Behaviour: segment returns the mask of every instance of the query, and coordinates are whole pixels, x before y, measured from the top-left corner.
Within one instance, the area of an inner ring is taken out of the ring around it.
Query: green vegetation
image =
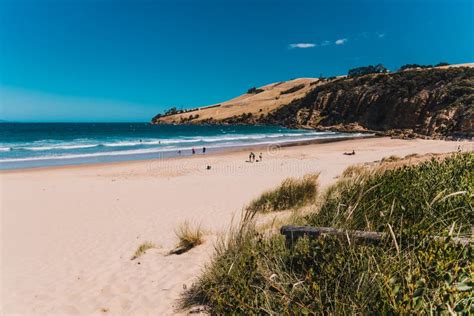
[[[264,91],[263,89],[259,89],[255,87],[253,87],[247,90],[247,94],[256,94],[260,93]]]
[[[138,258],[145,253],[147,252],[145,251],[152,248],[156,248],[156,245],[151,242],[145,242],[139,246],[132,257],[131,260],[134,260]]]
[[[313,175],[308,175],[300,179],[289,178],[283,181],[279,187],[264,193],[258,198],[252,201],[248,207],[248,210],[252,212],[266,212],[286,210],[292,208],[297,208],[308,204],[315,201],[318,186],[317,181],[319,174],[315,174]]]
[[[181,224],[175,232],[175,233],[179,240],[177,247],[170,252],[173,254],[181,254],[203,243],[203,232],[200,226],[196,227],[191,227],[190,223],[186,221]]]
[[[450,241],[452,237],[470,236],[474,220],[474,152],[430,160],[417,165],[397,167],[393,169],[353,167],[321,196],[312,213],[298,219],[299,224],[361,230],[385,232],[387,237],[378,244],[365,243],[354,239],[325,236],[313,241],[303,237],[291,247],[287,247],[282,236],[257,229],[253,220],[255,213],[248,211],[242,225],[219,244],[214,259],[197,283],[183,298],[183,308],[203,303],[212,314],[468,314],[474,313],[472,244],[464,246]],[[432,236],[442,236],[448,239],[433,239]]]
[[[406,64],[401,66],[399,70],[400,71],[402,71],[410,69],[423,69],[428,68],[446,66],[450,64],[446,62],[441,62],[435,65],[436,66],[430,65],[410,64]]]
[[[348,76],[351,77],[360,76],[369,74],[380,73],[386,73],[389,71],[381,64],[377,64],[379,65],[372,66],[372,65],[355,68],[349,70],[348,72]]]

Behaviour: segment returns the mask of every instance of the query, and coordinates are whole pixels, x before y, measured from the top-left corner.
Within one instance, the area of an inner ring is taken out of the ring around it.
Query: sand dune
[[[275,186],[286,177],[297,176],[312,172],[321,172],[320,182],[325,187],[345,168],[354,163],[374,161],[390,155],[402,156],[413,153],[444,152],[455,151],[460,143],[464,150],[474,150],[474,142],[452,142],[417,140],[406,141],[383,138],[378,138],[281,148],[263,149],[264,162],[246,163],[248,151],[240,151],[188,158],[16,171],[0,172],[1,196],[1,315],[100,315],[166,315],[175,313],[176,300],[184,288],[190,286],[212,254],[214,242],[219,234],[227,229],[232,220],[250,200],[265,190]],[[182,255],[167,255],[177,242],[173,229],[186,220],[200,224],[206,230],[205,243]],[[130,259],[137,247],[144,241],[150,241],[160,246],[135,260]],[[342,152],[356,149],[356,156],[343,156]],[[206,165],[212,165],[212,170],[206,170]]]

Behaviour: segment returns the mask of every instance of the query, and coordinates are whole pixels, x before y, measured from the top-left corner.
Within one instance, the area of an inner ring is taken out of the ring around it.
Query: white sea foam
[[[270,139],[282,139],[283,142],[285,138],[306,137],[314,136],[319,137],[324,137],[328,135],[334,135],[337,133],[331,132],[319,132],[307,131],[309,132],[293,133],[256,134],[236,134],[232,135],[228,134],[220,136],[198,136],[169,139],[147,139],[139,140],[135,139],[131,140],[109,141],[95,141],[88,139],[79,139],[74,143],[69,142],[56,144],[49,141],[31,143],[31,145],[25,144],[14,144],[9,147],[0,147],[0,152],[5,152],[13,150],[32,151],[48,151],[84,149],[98,147],[133,147],[144,146],[167,145],[173,144],[178,146],[182,144],[203,143],[236,142],[256,141]]]
[[[5,163],[52,160],[62,160],[88,158],[99,157],[107,157],[130,155],[139,155],[171,152],[179,150],[184,151],[193,149],[190,147],[165,146],[161,147],[113,151],[107,151],[91,153],[64,154],[48,155],[33,157],[10,158],[0,159],[0,163]],[[309,141],[317,139],[330,138],[343,138],[348,137],[348,135],[342,134],[336,134],[324,133],[323,135],[320,133],[303,133],[303,135],[311,135],[314,137],[302,137],[295,139],[273,140],[258,138],[261,141],[245,142],[240,142],[236,141],[235,137],[229,137],[227,141],[221,138],[222,143],[207,146],[207,148],[221,148],[238,147],[256,145],[269,145],[285,143],[289,143],[305,141]],[[351,134],[350,137],[359,137],[365,134]],[[85,148],[86,145],[77,145],[83,147],[76,147],[79,148]],[[247,140],[250,138],[238,138],[241,140]],[[99,145],[87,145],[93,147]]]
[[[58,150],[62,150],[79,149],[96,147],[99,145],[97,144],[89,144],[87,145],[64,145],[44,146],[23,147],[13,147],[13,149],[36,151]]]

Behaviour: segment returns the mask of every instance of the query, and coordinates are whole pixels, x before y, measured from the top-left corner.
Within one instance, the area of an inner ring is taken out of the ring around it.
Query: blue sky
[[[220,102],[241,94],[251,87],[298,77],[313,77],[345,74],[350,67],[380,63],[393,70],[406,63],[434,64],[443,61],[454,63],[474,62],[474,1],[445,1],[272,1],[268,0],[240,1],[181,1],[50,0],[0,0],[0,119],[15,121],[149,121],[155,114],[173,106],[186,108]]]

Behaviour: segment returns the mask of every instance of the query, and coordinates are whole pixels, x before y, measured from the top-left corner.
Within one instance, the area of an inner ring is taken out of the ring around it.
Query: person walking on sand
[[[202,153],[205,154],[206,152],[206,147],[203,147],[202,149]]]
[[[193,147],[192,149],[192,153],[194,156],[195,152],[195,149]]]
[[[263,157],[261,151],[259,154],[259,161],[261,162]]]

